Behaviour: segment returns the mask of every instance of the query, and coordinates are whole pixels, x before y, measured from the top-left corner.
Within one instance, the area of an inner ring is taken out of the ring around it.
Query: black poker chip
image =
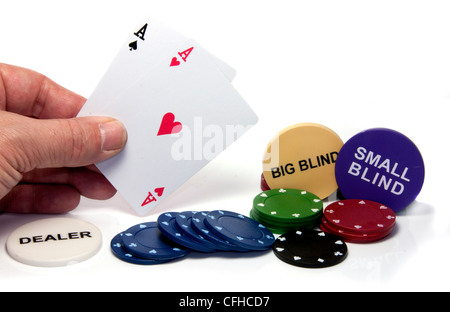
[[[276,256],[281,260],[295,266],[311,268],[322,268],[332,266],[341,262],[346,258],[348,251],[347,246],[343,239],[338,236],[321,231],[313,230],[307,230],[305,231],[298,230],[285,233],[277,238],[273,246],[273,250]]]

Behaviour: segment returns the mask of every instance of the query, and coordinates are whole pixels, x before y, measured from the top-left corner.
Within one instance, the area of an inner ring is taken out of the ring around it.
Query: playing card
[[[139,215],[144,215],[175,190],[248,129],[258,121],[256,115],[233,87],[228,79],[206,51],[194,41],[184,41],[160,57],[161,61],[119,96],[103,106],[88,100],[83,111],[91,115],[107,114],[116,118],[123,122],[128,132],[128,141],[124,150],[118,155],[96,165]]]
[[[121,94],[140,80],[143,75],[150,71],[161,62],[161,57],[166,55],[181,43],[190,39],[157,20],[148,18],[149,19],[143,19],[133,28],[100,82],[89,98],[90,102],[97,102],[97,107],[103,103],[106,107],[110,101]],[[236,74],[235,70],[217,57],[210,55],[215,63],[229,80],[232,81]]]
[[[172,29],[160,22],[154,19],[146,19],[137,24],[134,31],[121,51],[125,58],[121,61],[127,62],[129,70],[131,68],[133,73],[136,73],[143,69],[146,71],[151,70],[152,66],[159,63],[159,58],[167,53],[182,41],[188,40],[188,38]],[[210,54],[212,59],[228,79],[232,81],[236,73],[234,69],[215,56]]]
[[[110,100],[115,98],[125,90],[132,86],[143,74],[151,69],[153,65],[157,65],[160,61],[160,57],[182,42],[189,39],[179,33],[174,31],[165,25],[158,21],[153,19],[146,19],[140,21],[130,32],[128,37],[96,88],[89,98],[90,102],[97,102],[97,107],[102,101],[106,106]]]

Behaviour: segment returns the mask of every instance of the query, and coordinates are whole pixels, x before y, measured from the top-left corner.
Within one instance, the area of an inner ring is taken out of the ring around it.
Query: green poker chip
[[[307,230],[314,229],[320,222],[321,218],[319,218],[310,222],[306,223],[292,223],[287,225],[281,224],[277,224],[271,221],[269,221],[262,219],[257,215],[253,209],[252,209],[249,214],[251,218],[262,224],[272,232],[272,233],[277,234],[283,234],[292,230]]]
[[[314,219],[323,213],[323,202],[319,197],[309,192],[302,190],[281,188],[265,191],[259,194],[254,198],[253,207],[257,212],[271,220],[283,222],[295,222],[296,220],[300,220],[304,221]]]
[[[274,232],[278,234],[297,229],[311,229],[319,224],[323,214],[323,201],[317,196],[307,191],[294,189],[281,188],[265,191],[255,196],[253,203],[253,207],[250,214],[252,218],[263,224]]]

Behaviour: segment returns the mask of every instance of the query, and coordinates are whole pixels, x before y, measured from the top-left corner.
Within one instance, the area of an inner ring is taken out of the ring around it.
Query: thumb
[[[37,168],[66,167],[75,167],[84,166],[102,161],[115,155],[121,151],[124,147],[127,139],[127,134],[124,125],[117,120],[107,117],[81,117],[69,119],[50,119],[42,120],[23,117],[28,119],[26,122],[22,121],[20,125],[21,130],[27,132],[16,131],[19,135],[14,136],[14,148],[16,155],[14,158],[16,170],[22,173]]]

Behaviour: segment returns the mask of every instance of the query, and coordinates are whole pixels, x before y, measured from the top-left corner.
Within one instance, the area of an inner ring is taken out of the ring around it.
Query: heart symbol
[[[160,198],[162,196],[164,191],[164,187],[159,187],[161,188],[155,188],[154,191]]]
[[[177,61],[179,60],[175,57],[173,57],[170,64],[171,68],[172,66],[176,66],[180,65],[180,61]]]
[[[129,43],[130,51],[138,49],[137,48],[137,39],[136,41]]]
[[[179,133],[182,129],[182,124],[179,122],[175,122],[175,118],[174,114],[169,112],[164,115],[157,135],[159,136],[162,135],[172,134]]]

